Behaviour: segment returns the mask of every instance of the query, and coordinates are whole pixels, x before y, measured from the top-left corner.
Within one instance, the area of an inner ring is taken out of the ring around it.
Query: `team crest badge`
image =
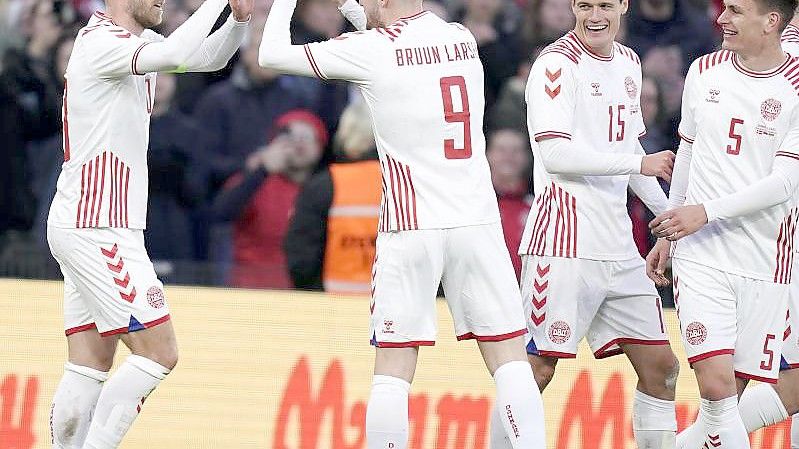
[[[146,294],[149,305],[154,308],[159,309],[163,307],[165,303],[163,290],[156,286],[153,286],[148,289]]]
[[[707,331],[705,326],[701,323],[696,321],[691,323],[687,326],[685,331],[686,339],[691,345],[698,345],[704,342],[707,336]]]
[[[625,79],[625,89],[630,99],[634,99],[636,95],[638,92],[638,88],[634,81],[631,77],[627,76]]]
[[[548,335],[551,341],[557,344],[562,344],[569,340],[571,333],[570,327],[567,322],[561,321],[557,321],[552,323],[549,329]]]
[[[761,114],[764,119],[768,121],[774,121],[779,115],[781,111],[781,103],[777,99],[769,98],[761,103]]]

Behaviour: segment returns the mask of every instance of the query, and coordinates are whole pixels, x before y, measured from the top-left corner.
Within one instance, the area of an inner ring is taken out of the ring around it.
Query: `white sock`
[[[496,387],[496,399],[500,420],[507,434],[514,449],[544,448],[546,443],[545,439],[544,416],[542,399],[533,375],[532,369],[528,361],[514,361],[503,364],[495,371],[494,376]]]
[[[503,425],[501,419],[498,404],[495,402],[492,409],[489,438],[489,449],[512,449],[512,445]]]
[[[638,449],[670,449],[674,447],[677,426],[674,401],[658,399],[636,390],[634,394],[633,411],[633,430]]]
[[[367,449],[407,449],[409,427],[408,402],[410,384],[404,380],[396,377],[381,375],[374,375],[372,387],[366,414]]]
[[[720,449],[750,449],[749,439],[738,409],[738,397],[736,395],[717,401],[710,401],[705,399],[701,399],[701,408],[705,413],[701,415],[704,421],[705,425],[706,442],[709,448]]]
[[[791,433],[791,449],[799,449],[799,414],[797,414],[792,416]]]
[[[706,435],[703,414],[701,408],[695,422],[690,426],[685,429],[676,436],[676,440],[675,449],[701,449],[704,444]]]
[[[106,383],[98,400],[95,412],[86,440],[84,449],[116,449],[137,416],[146,398],[166,376],[170,370],[147,358],[131,354]]]
[[[50,428],[52,445],[53,449],[78,449],[82,448],[92,418],[92,414],[105,381],[108,377],[108,373],[67,362],[64,367],[64,372],[53,398],[50,415]]]
[[[739,403],[739,413],[747,431],[750,432],[782,421],[788,418],[788,414],[782,402],[774,388],[767,384],[759,384],[755,386],[744,390]]]

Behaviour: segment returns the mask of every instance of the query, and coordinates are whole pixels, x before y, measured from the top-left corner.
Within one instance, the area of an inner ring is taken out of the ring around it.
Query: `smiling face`
[[[773,26],[773,21],[779,21],[779,14],[762,7],[754,0],[724,0],[724,9],[716,21],[722,28],[723,37],[722,48],[740,53],[745,56],[754,52],[758,52],[763,45],[763,39]]]
[[[575,32],[581,41],[597,53],[604,55],[611,55],[613,42],[619,29],[621,16],[628,10],[628,0],[573,0],[572,9],[576,17]]]
[[[129,0],[128,5],[128,13],[144,28],[151,28],[160,24],[163,19],[163,9],[165,0]]]

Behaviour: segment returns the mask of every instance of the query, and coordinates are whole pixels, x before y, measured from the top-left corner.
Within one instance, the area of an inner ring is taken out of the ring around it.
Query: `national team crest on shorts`
[[[764,119],[768,121],[774,121],[779,115],[782,107],[781,102],[772,98],[770,98],[762,102],[761,107],[761,114]]]
[[[163,290],[156,286],[153,286],[148,289],[147,294],[147,299],[150,306],[154,308],[158,309],[162,308],[165,304],[164,295]]]
[[[638,88],[636,84],[633,79],[629,76],[628,75],[625,79],[625,89],[630,99],[634,99],[636,95],[638,92]]]
[[[685,331],[686,339],[691,345],[698,345],[704,342],[707,336],[707,332],[706,328],[702,323],[694,321],[687,326]]]
[[[550,325],[548,335],[550,340],[556,344],[560,344],[564,343],[569,340],[571,334],[571,330],[569,324],[563,321],[556,321]]]

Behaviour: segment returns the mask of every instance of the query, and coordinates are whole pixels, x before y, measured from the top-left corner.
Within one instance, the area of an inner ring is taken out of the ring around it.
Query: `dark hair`
[[[769,12],[774,11],[778,13],[782,19],[780,26],[781,33],[787,26],[793,18],[795,11],[799,5],[799,0],[758,0],[760,5],[760,10]]]

